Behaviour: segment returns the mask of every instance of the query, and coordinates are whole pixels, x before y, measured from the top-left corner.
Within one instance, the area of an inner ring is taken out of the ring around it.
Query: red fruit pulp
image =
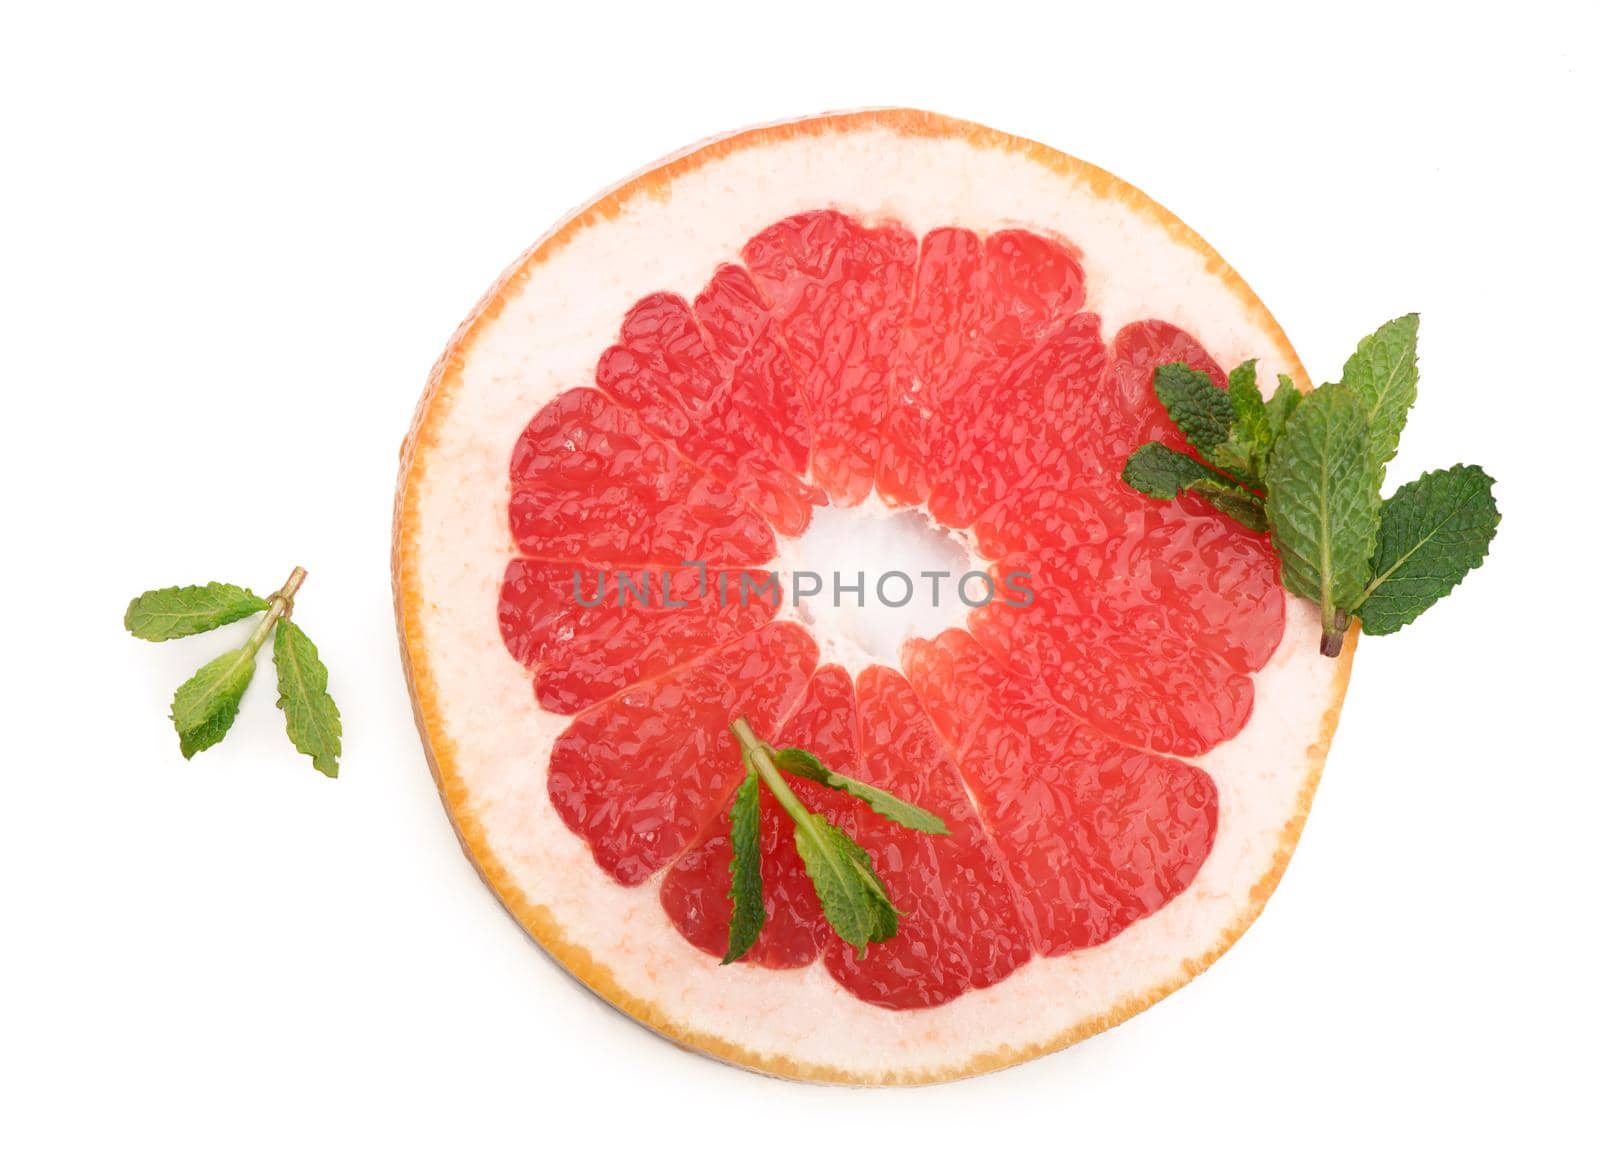
[[[1217,795],[1209,776],[1173,755],[1198,756],[1241,730],[1253,704],[1252,678],[1282,638],[1285,605],[1267,540],[1193,503],[1146,500],[1119,481],[1126,454],[1152,438],[1182,444],[1150,390],[1155,365],[1182,359],[1223,383],[1222,371],[1197,339],[1162,321],[1135,321],[1104,339],[1074,247],[1036,233],[938,228],[924,236],[828,210],[799,214],[761,231],[690,300],[665,292],[645,297],[627,314],[590,387],[561,393],[526,428],[512,453],[510,526],[521,556],[508,566],[498,608],[503,635],[546,709],[575,716],[553,747],[547,776],[552,804],[609,875],[628,886],[658,879],[661,906],[688,943],[720,957],[728,941],[728,806],[743,769],[727,724],[740,714],[775,745],[807,747],[832,765],[939,813],[952,834],[926,837],[889,823],[852,799],[796,778],[796,793],[865,846],[903,916],[897,936],[859,957],[828,928],[792,842],[792,825],[768,796],[763,804],[762,861],[768,923],[745,961],[780,969],[821,962],[846,991],[883,1008],[925,1008],[998,981],[1031,959],[1097,945],[1159,909],[1193,882],[1216,835]],[[698,591],[700,576],[765,566],[820,506],[852,506],[874,491],[892,506],[921,506],[935,523],[966,530],[996,578],[1028,572],[1033,604],[972,609],[964,628],[905,643],[900,662],[847,673],[770,600]],[[646,603],[617,603],[619,573],[649,574]]]

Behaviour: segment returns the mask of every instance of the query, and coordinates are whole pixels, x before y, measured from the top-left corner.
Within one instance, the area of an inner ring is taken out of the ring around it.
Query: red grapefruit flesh
[[[1206,773],[1181,761],[1143,753],[1113,741],[1069,714],[1040,682],[1005,667],[963,631],[950,630],[931,642],[914,642],[906,648],[907,669],[916,692],[953,749],[977,809],[1007,867],[1033,946],[1042,954],[1058,954],[1104,942],[1145,915],[1157,911],[1190,884],[1210,850],[1216,827],[1216,791]]]
[[[747,595],[748,604],[740,604],[736,593],[724,604],[715,590],[700,588],[701,573],[694,567],[668,570],[612,569],[520,559],[508,564],[499,606],[502,636],[510,653],[535,673],[535,692],[546,710],[574,714],[632,684],[655,677],[771,620],[777,609],[766,593]]]
[[[622,323],[620,343],[601,356],[595,383],[618,402],[635,408],[642,426],[674,444],[683,455],[714,474],[769,519],[778,532],[794,536],[805,529],[812,505],[823,501],[822,492],[800,480],[809,462],[811,439],[793,366],[777,341],[770,313],[743,269],[727,264],[713,278],[691,308],[680,297],[664,294],[641,300]]]
[[[893,367],[910,306],[917,251],[915,237],[897,223],[871,227],[832,209],[799,214],[769,227],[748,241],[741,251],[758,288],[773,312],[798,372],[812,422],[814,475],[836,506],[859,503],[871,489],[880,447],[880,431],[889,406]]]
[[[645,431],[635,415],[590,389],[578,388],[562,394],[532,420],[517,441],[511,461],[510,533],[525,557],[605,565],[680,565],[687,559],[722,564],[761,564],[775,552],[774,532],[724,484]]]
[[[1345,676],[1315,654],[1314,621],[1284,600],[1268,542],[1200,506],[1139,497],[1118,478],[1126,454],[1149,439],[1181,442],[1149,388],[1155,365],[1182,359],[1213,376],[1245,356],[1304,380],[1271,320],[1215,255],[1138,194],[1062,156],[929,115],[885,114],[803,123],[711,147],[662,171],[662,199],[618,202],[535,251],[455,349],[426,405],[403,479],[397,555],[402,634],[425,735],[468,850],[529,930],[610,1000],[688,1044],[758,1067],[817,1079],[943,1079],[1026,1057],[1107,1026],[1193,975],[1257,913],[1297,834]],[[741,963],[720,969],[729,919],[727,811],[743,770],[727,723],[740,714],[773,743],[801,747],[946,819],[949,836],[920,836],[801,779],[796,792],[867,848],[903,916],[897,936],[859,956],[829,929],[793,846],[791,825],[768,799],[761,814],[767,927]],[[830,620],[826,598],[809,604],[765,584],[767,568],[798,569],[794,539],[837,509],[862,506],[869,517],[908,507],[955,533],[992,583],[1025,581],[1026,603],[950,608],[884,661]],[[1025,227],[971,201],[939,199],[954,168],[1012,193]],[[706,234],[676,265],[637,262],[676,210]],[[593,310],[548,338],[534,322],[574,296],[587,286]],[[509,430],[497,533],[492,472],[480,452]],[[503,647],[491,663],[478,602],[496,611]],[[877,174],[853,166],[867,142],[890,151]],[[856,192],[882,189],[871,216],[850,209]]]
[[[951,830],[948,837],[925,836],[886,822],[860,805],[848,809],[840,824],[869,852],[903,916],[896,939],[870,948],[862,959],[836,936],[830,939],[826,960],[830,973],[855,996],[884,1007],[932,1007],[1004,979],[1031,957],[1019,911],[999,858],[965,792],[961,778],[903,675],[883,666],[871,666],[858,675],[860,737],[867,780],[941,816]]]

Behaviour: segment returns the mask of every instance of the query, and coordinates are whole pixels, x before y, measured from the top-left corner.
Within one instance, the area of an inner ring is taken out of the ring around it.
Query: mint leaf
[[[183,637],[215,629],[266,609],[269,603],[246,588],[230,584],[212,582],[205,585],[174,587],[148,591],[131,601],[124,615],[124,626],[127,631],[144,640],[156,642]]]
[[[1266,406],[1257,384],[1255,372],[1256,360],[1250,359],[1229,372],[1227,393],[1234,413],[1234,419],[1227,441],[1217,446],[1210,454],[1211,461],[1219,468],[1252,488],[1260,489],[1273,441],[1267,419]]]
[[[906,828],[932,835],[948,835],[950,830],[942,818],[916,805],[904,801],[882,789],[829,769],[814,755],[802,750],[791,748],[775,752],[773,758],[778,767],[785,771],[861,799],[877,814]]]
[[[1192,492],[1253,530],[1266,530],[1266,519],[1262,500],[1238,484],[1187,455],[1155,442],[1139,447],[1129,458],[1121,476],[1131,487],[1150,497],[1164,500],[1173,498],[1181,491]]]
[[[752,773],[759,778],[794,824],[794,842],[828,921],[837,934],[865,957],[867,945],[896,936],[899,916],[866,851],[824,817],[811,812],[796,795],[781,771],[852,794],[892,821],[928,833],[945,833],[946,827],[941,819],[877,788],[832,771],[815,754],[796,748],[775,752],[756,735],[746,719],[738,717],[730,724],[730,731],[740,745],[748,772],[740,796],[752,784]],[[738,920],[742,896],[738,891],[740,858],[737,840],[733,868],[735,875],[735,919],[730,924],[729,954],[736,956],[736,940],[748,948]]]
[[[1280,375],[1277,389],[1273,396],[1265,401],[1265,413],[1270,439],[1269,446],[1274,446],[1281,437],[1286,427],[1288,420],[1302,400],[1302,394],[1287,375]]]
[[[1235,415],[1234,437],[1252,445],[1270,445],[1270,435],[1267,425],[1265,403],[1256,380],[1256,358],[1242,363],[1229,373],[1227,393]]]
[[[820,815],[804,813],[804,819],[796,818],[795,845],[818,896],[826,919],[843,940],[856,948],[859,958],[865,958],[868,943],[885,941],[897,934],[899,911],[895,909],[866,852],[858,844]]]
[[[1358,395],[1366,411],[1369,429],[1369,444],[1375,462],[1380,468],[1394,457],[1407,414],[1415,399],[1418,385],[1417,346],[1419,319],[1418,314],[1410,314],[1388,322],[1360,342],[1343,369],[1343,384]]]
[[[1236,486],[1232,481],[1188,455],[1156,442],[1151,442],[1140,447],[1130,456],[1122,472],[1122,478],[1131,487],[1152,498],[1167,500],[1174,499],[1179,491],[1194,490],[1196,485],[1207,482],[1226,487]]]
[[[755,768],[747,764],[747,773],[738,790],[730,812],[730,838],[732,846],[732,859],[729,866],[732,877],[729,895],[733,905],[730,920],[728,945],[722,964],[731,964],[749,951],[766,921],[760,854],[760,779]]]
[[[170,713],[180,739],[180,748],[185,758],[189,758],[221,741],[237,715],[243,695],[254,673],[254,652],[260,646],[248,644],[237,649],[227,652],[203,666],[176,691]]]
[[[1449,469],[1433,471],[1402,487],[1382,505],[1376,549],[1371,565],[1375,576],[1356,612],[1366,632],[1381,636],[1404,627],[1448,593],[1484,559],[1500,518],[1492,492],[1493,480],[1480,467],[1457,465]]]
[[[1183,363],[1168,363],[1156,367],[1153,380],[1156,395],[1173,421],[1203,456],[1228,439],[1235,417],[1234,409],[1228,395],[1214,386],[1207,375]]]
[[[274,637],[273,656],[277,674],[279,697],[277,706],[284,711],[288,736],[301,753],[310,755],[315,769],[330,777],[337,777],[342,729],[339,710],[327,690],[328,675],[314,645],[299,627],[285,616],[278,620]]]
[[[1343,613],[1358,599],[1369,580],[1377,533],[1380,473],[1369,450],[1365,407],[1353,390],[1326,384],[1307,397],[1292,414],[1268,467],[1266,512],[1280,558],[1282,582],[1291,592],[1317,602],[1322,612],[1325,651],[1336,651],[1343,632]]]
[[[810,752],[796,748],[788,748],[772,752],[773,760],[779,768],[793,775],[820,783],[826,783],[830,772],[817,756]]]

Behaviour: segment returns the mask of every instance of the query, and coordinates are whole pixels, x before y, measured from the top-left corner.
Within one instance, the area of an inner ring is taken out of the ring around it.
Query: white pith
[[[624,993],[653,1004],[676,1031],[708,1036],[773,1061],[828,1067],[861,1079],[926,1078],[997,1052],[1027,1050],[1185,975],[1185,967],[1218,945],[1273,866],[1336,690],[1336,664],[1317,653],[1318,627],[1309,606],[1291,599],[1284,641],[1256,680],[1255,713],[1241,734],[1199,759],[1219,789],[1219,826],[1213,849],[1193,884],[1171,903],[1102,946],[1053,959],[1035,958],[1001,983],[930,1010],[894,1011],[866,1005],[836,985],[819,962],[799,972],[727,967],[683,941],[657,903],[659,878],[630,890],[603,873],[551,807],[543,775],[551,744],[571,720],[538,707],[527,672],[504,651],[495,617],[501,573],[515,552],[506,523],[510,446],[535,411],[568,387],[592,384],[595,362],[637,298],[664,289],[691,296],[753,233],[793,212],[831,205],[870,221],[892,217],[918,234],[950,224],[985,232],[1012,225],[1056,234],[1081,248],[1089,310],[1100,313],[1107,340],[1125,322],[1156,316],[1190,331],[1225,366],[1256,356],[1265,386],[1293,367],[1292,357],[1200,253],[1175,241],[1164,226],[1021,153],[955,138],[908,137],[884,127],[862,126],[841,132],[781,139],[716,158],[674,180],[668,198],[639,195],[547,256],[476,336],[457,386],[433,403],[437,440],[412,487],[418,530],[411,569],[422,600],[412,653],[425,655],[438,691],[435,736],[446,737],[489,851],[523,895],[610,972]],[[882,653],[836,622],[823,632],[823,655],[854,669]],[[780,567],[791,570],[819,554],[789,540]]]

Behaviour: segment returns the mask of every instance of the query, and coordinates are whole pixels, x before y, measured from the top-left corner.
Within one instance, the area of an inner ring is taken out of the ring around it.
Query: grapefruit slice
[[[1150,390],[1156,364],[1182,359],[1214,377],[1244,358],[1309,385],[1286,337],[1236,273],[1178,219],[1111,175],[1034,143],[920,111],[876,111],[803,120],[720,138],[652,168],[578,211],[514,263],[461,328],[434,370],[403,453],[395,527],[395,589],[401,644],[422,737],[448,812],[470,859],[524,928],[596,994],[680,1044],[756,1069],[797,1078],[868,1083],[940,1081],[1013,1064],[1109,1028],[1203,971],[1254,920],[1282,873],[1305,821],[1352,660],[1324,660],[1311,607],[1282,593],[1266,540],[1199,506],[1139,497],[1118,479],[1125,456],[1145,441],[1181,442]],[[729,915],[726,811],[743,770],[727,724],[738,715],[778,745],[801,747],[946,819],[950,836],[918,836],[814,784],[796,790],[866,847],[903,916],[898,936],[859,956],[828,929],[777,809],[764,807],[765,930],[742,962],[721,968]],[[874,590],[871,569],[947,595],[904,603]]]

